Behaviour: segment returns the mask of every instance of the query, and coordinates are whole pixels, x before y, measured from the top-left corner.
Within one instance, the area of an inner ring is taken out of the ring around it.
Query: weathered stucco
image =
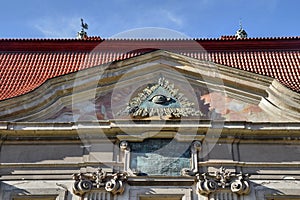
[[[299,94],[291,91],[273,79],[220,65],[212,68],[209,63],[164,51],[156,51],[115,63],[106,72],[101,71],[104,66],[99,66],[50,80],[42,87],[26,95],[0,102],[0,131],[1,137],[0,166],[0,199],[79,200],[148,200],[152,199],[163,200],[207,200],[300,199],[300,129]],[[150,102],[154,96],[143,97],[145,89],[156,83],[162,76],[166,80],[158,91],[162,93],[155,101]],[[144,109],[154,105],[168,111],[151,115],[134,113],[135,103]],[[172,110],[167,102],[172,97],[179,110]],[[187,110],[180,110],[185,103]],[[95,76],[100,70],[103,76]],[[128,108],[131,112],[122,112]],[[195,116],[196,112],[204,115]]]

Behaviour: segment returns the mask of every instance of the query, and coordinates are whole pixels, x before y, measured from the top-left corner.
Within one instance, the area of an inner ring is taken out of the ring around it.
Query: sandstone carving
[[[202,147],[202,143],[199,141],[194,141],[191,146],[191,169],[185,168],[184,167],[181,171],[181,175],[186,176],[195,176],[198,172],[198,151],[199,153]]]
[[[74,194],[79,196],[83,196],[87,193],[88,193],[92,190],[100,189],[104,189],[108,192],[110,192],[113,194],[122,194],[124,190],[125,186],[124,185],[127,179],[127,174],[125,173],[117,173],[109,175],[100,168],[95,172],[83,173],[74,174],[72,178],[76,181],[75,182],[73,186],[73,192]]]
[[[194,103],[190,102],[185,96],[185,95],[179,92],[178,89],[175,89],[174,84],[170,84],[169,81],[162,77],[163,78],[159,78],[158,83],[152,84],[147,87],[142,91],[135,97],[131,99],[124,111],[122,111],[118,114],[124,113],[122,114],[128,114],[134,117],[145,117],[160,116],[158,117],[168,116],[177,118],[182,117],[195,116],[202,117],[205,115],[201,111],[194,109]]]
[[[209,194],[214,192],[219,189],[226,189],[231,190],[231,192],[241,195],[245,195],[250,193],[249,175],[247,174],[234,174],[227,170],[226,171],[224,167],[221,167],[220,170],[212,173],[204,173],[200,175],[197,175],[198,182],[197,183],[197,189],[200,194],[209,195]]]

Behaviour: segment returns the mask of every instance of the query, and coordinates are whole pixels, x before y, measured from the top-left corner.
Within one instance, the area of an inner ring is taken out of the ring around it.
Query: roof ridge
[[[274,37],[257,37],[239,38],[235,37],[237,36],[231,35],[225,35],[218,38],[104,38],[104,40],[112,41],[116,40],[114,41],[187,41],[191,40],[202,41],[211,41],[228,40],[232,39],[233,40],[289,40],[300,39],[300,36],[292,36]]]
[[[230,40],[293,40],[297,39],[296,40],[300,39],[300,36],[282,36],[276,37],[278,36],[272,37],[258,37],[238,38],[233,35],[223,35],[219,38],[102,38],[99,36],[90,36],[82,39],[74,38],[0,38],[0,42],[3,41],[97,41],[106,40],[111,41],[109,40],[124,41],[186,41],[190,40],[203,41],[209,41]]]
[[[36,41],[96,41],[94,40],[99,41],[104,40],[99,36],[90,36],[82,39],[76,38],[0,38],[0,42],[3,41],[31,41],[29,42]]]

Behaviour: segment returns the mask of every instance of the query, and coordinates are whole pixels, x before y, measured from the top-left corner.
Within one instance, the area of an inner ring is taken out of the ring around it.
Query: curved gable
[[[110,119],[132,117],[116,115],[118,112],[125,108],[132,98],[143,90],[147,85],[156,83],[162,75],[186,98],[201,112],[209,119],[223,119],[229,121],[296,121],[300,119],[300,113],[298,108],[300,95],[288,89],[272,78],[217,64],[192,58],[175,53],[160,50],[110,64],[97,66],[48,80],[37,89],[27,94],[0,102],[0,120],[25,121],[70,121]]]

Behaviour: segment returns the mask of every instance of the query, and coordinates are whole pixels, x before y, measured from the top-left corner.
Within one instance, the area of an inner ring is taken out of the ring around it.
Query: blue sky
[[[93,36],[99,36],[103,38],[109,38],[121,32],[138,28],[149,27],[158,27],[165,28],[177,31],[189,37],[196,38],[217,38],[223,35],[233,35],[239,27],[239,20],[242,19],[243,28],[247,31],[249,37],[300,36],[300,30],[299,22],[300,16],[300,0],[144,0],[109,0],[107,1],[95,0],[12,0],[6,1],[2,0],[0,10],[1,21],[0,38],[73,38],[80,29],[80,18],[83,18],[89,25],[88,35]]]

